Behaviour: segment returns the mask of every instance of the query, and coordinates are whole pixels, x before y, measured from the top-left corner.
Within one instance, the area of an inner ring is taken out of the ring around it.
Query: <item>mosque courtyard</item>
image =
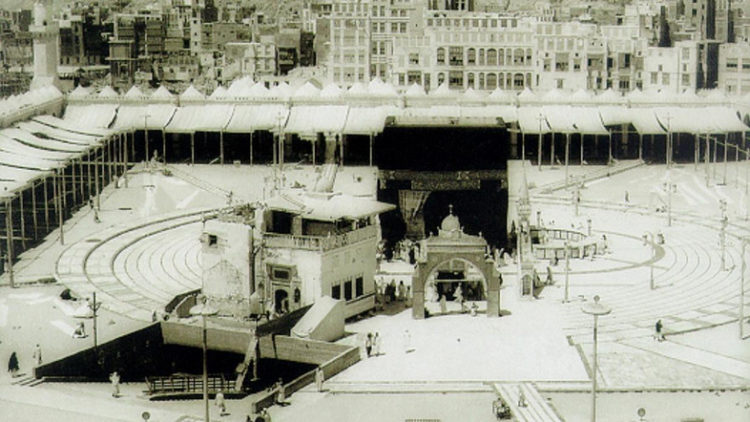
[[[571,261],[566,288],[565,262],[538,261],[539,274],[546,274],[549,265],[554,283],[543,288],[536,299],[521,296],[514,262],[502,261],[501,318],[458,313],[458,304],[449,303],[450,313],[415,321],[404,302],[392,303],[386,312],[347,324],[344,342],[361,346],[367,333],[378,332],[383,339],[381,355],[364,359],[326,382],[322,394],[311,385],[289,397],[290,406],[269,409],[274,421],[319,420],[495,420],[490,408],[499,391],[531,383],[562,420],[588,420],[593,353],[592,318],[580,309],[597,294],[613,311],[599,319],[598,378],[600,392],[599,421],[637,421],[637,409],[645,408],[647,420],[678,420],[690,418],[739,422],[750,419],[750,349],[738,333],[742,238],[749,236],[747,163],[729,163],[727,167],[679,164],[668,171],[665,166],[622,162],[614,166],[571,166],[568,173],[583,184],[577,211],[573,198],[574,190],[559,183],[565,179],[563,166],[538,168],[515,160],[509,163],[510,203],[515,203],[524,172],[530,189],[532,213],[550,227],[569,228],[607,237],[607,253]],[[273,170],[268,166],[172,165],[172,177],[137,167],[125,187],[107,186],[102,197],[101,224],[94,223],[92,211],[85,206],[64,224],[66,245],[60,245],[57,230],[41,245],[24,253],[14,268],[18,289],[0,288],[0,358],[6,361],[13,350],[19,354],[22,372],[30,373],[34,343],[39,343],[48,362],[91,346],[88,339],[71,339],[76,310],[57,297],[64,286],[46,283],[65,267],[69,249],[81,244],[99,242],[119,253],[104,270],[116,273],[123,284],[104,295],[99,336],[103,342],[151,323],[152,304],[188,287],[200,287],[199,240],[199,211],[226,204],[230,199],[237,202],[263,200]],[[0,377],[0,419],[35,420],[53,415],[56,420],[138,420],[147,409],[155,420],[200,420],[201,401],[151,402],[144,397],[144,383],[124,384],[122,398],[110,398],[108,384],[46,382],[33,386],[21,386],[4,371]],[[376,190],[377,171],[369,167],[346,167],[340,170],[333,189],[362,195]],[[244,421],[254,396],[228,402],[229,415],[219,417],[217,408],[212,407],[216,420]],[[296,166],[285,171],[285,185],[306,184],[316,175],[310,166]],[[662,319],[667,340],[660,343],[653,338],[655,321]],[[726,240],[722,242],[720,200],[726,201]],[[662,235],[664,243],[652,246],[643,236]],[[137,222],[143,226],[138,232],[124,230]],[[142,280],[165,280],[148,286]],[[386,277],[390,267],[383,265],[381,275]],[[671,217],[664,205],[671,201]]]

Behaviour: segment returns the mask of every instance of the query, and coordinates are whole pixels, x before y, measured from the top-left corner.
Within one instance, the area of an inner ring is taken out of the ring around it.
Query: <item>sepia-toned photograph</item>
[[[750,0],[0,0],[0,362],[0,422],[750,422],[750,139]]]

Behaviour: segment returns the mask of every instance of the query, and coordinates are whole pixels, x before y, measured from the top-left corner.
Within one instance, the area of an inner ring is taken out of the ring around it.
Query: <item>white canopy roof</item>
[[[637,132],[641,134],[652,135],[665,134],[666,132],[657,119],[653,109],[649,108],[632,108],[627,110],[631,121]]]
[[[375,215],[395,209],[395,205],[377,201],[372,199],[340,194],[320,195],[308,194],[301,192],[285,192],[280,195],[266,201],[266,205],[269,209],[288,212],[300,215],[304,218],[322,221],[336,221],[342,219],[359,219]]]
[[[114,120],[118,104],[102,103],[100,104],[71,104],[66,107],[64,116],[64,120],[84,127],[107,128],[111,125]]]
[[[349,107],[345,105],[298,105],[291,108],[290,115],[285,127],[285,131],[291,133],[307,134],[322,133],[341,133],[346,123]]]
[[[230,104],[224,104],[210,103],[212,104],[186,105],[177,108],[172,118],[164,129],[168,132],[179,133],[192,133],[200,131],[207,132],[218,132],[223,131],[232,116],[234,106]]]
[[[551,106],[545,106],[541,109],[544,114],[551,131],[557,133],[571,133],[576,132],[576,128],[574,124],[571,108],[573,107],[562,105],[555,105]]]
[[[343,131],[345,134],[368,135],[373,135],[383,131],[387,114],[386,110],[382,107],[350,107],[347,116]]]
[[[231,133],[250,133],[257,130],[273,130],[286,121],[290,110],[285,106],[281,104],[237,104],[231,118],[225,128],[225,131]]]
[[[550,127],[541,107],[520,107],[518,110],[518,121],[521,132],[528,134],[548,133],[550,131]]]
[[[570,107],[571,118],[572,118],[577,133],[593,135],[609,135],[609,131],[604,127],[598,107]]]
[[[142,129],[147,125],[147,130],[163,130],[169,122],[177,109],[176,105],[170,104],[156,104],[145,105],[141,104],[137,105],[126,104],[119,107],[116,119],[113,127],[117,129],[129,130]]]

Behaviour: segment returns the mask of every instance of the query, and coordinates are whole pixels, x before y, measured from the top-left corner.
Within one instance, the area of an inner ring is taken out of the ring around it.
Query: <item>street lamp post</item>
[[[202,320],[202,349],[203,389],[203,398],[205,409],[205,421],[209,422],[210,418],[209,408],[208,391],[207,358],[207,334],[206,317],[214,315],[218,312],[207,304],[207,298],[202,295],[198,298],[198,303],[190,309],[190,314],[193,315],[201,316]]]
[[[741,257],[742,261],[740,283],[739,311],[738,313],[739,317],[738,322],[739,326],[739,330],[740,340],[744,340],[744,300],[745,292],[744,288],[745,280],[745,273],[747,269],[746,256],[745,258],[746,251],[746,247],[748,242],[748,238],[742,239]]]
[[[726,214],[727,206],[726,200],[722,199],[719,203],[721,214],[721,227],[720,236],[721,258],[721,270],[724,271],[726,270],[726,229],[728,222],[728,218]]]
[[[565,250],[565,282],[564,299],[564,303],[567,303],[569,300],[569,269],[570,271],[569,264],[569,242],[567,238],[564,244]]]
[[[596,402],[597,380],[598,365],[597,358],[598,334],[598,317],[606,315],[611,312],[611,308],[599,303],[600,298],[598,295],[594,297],[594,303],[585,303],[581,308],[582,312],[594,316],[593,337],[593,357],[592,390],[591,413],[591,421],[596,422]]]
[[[655,289],[654,276],[654,262],[656,245],[655,240],[654,232],[647,232],[647,236],[649,236],[649,241],[651,248],[650,271],[650,289],[653,290]]]
[[[539,114],[537,118],[539,123],[538,142],[538,165],[539,171],[542,171],[542,123],[544,119],[544,115],[540,113]]]

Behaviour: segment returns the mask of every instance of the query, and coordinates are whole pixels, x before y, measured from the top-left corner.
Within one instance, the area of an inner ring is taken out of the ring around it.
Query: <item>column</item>
[[[12,199],[6,201],[5,205],[6,209],[6,223],[5,221],[6,229],[6,270],[8,273],[8,277],[11,288],[15,287],[14,279],[13,264],[14,247],[13,242],[13,230],[12,207]]]

